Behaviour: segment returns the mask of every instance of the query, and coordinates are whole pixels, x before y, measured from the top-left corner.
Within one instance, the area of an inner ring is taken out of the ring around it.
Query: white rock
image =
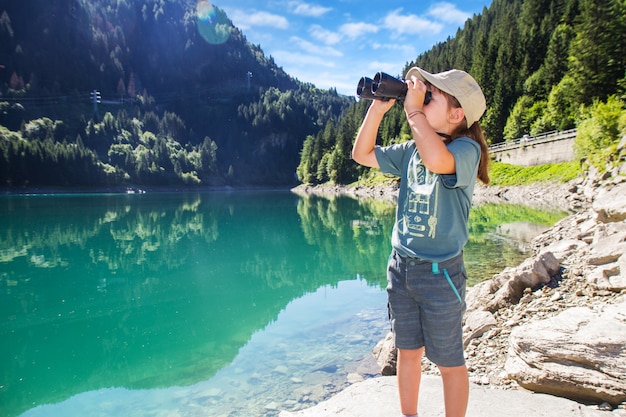
[[[598,219],[604,223],[621,221],[626,219],[626,182],[614,186],[612,189],[602,188],[598,193],[593,203],[593,208],[598,214]]]
[[[583,401],[606,401],[616,405],[626,400],[626,310],[626,296],[622,296],[620,302],[614,305],[609,305],[599,312],[580,307],[569,309],[550,319],[535,322],[512,329],[509,353],[505,367],[510,377],[518,382],[521,386],[531,390]]]

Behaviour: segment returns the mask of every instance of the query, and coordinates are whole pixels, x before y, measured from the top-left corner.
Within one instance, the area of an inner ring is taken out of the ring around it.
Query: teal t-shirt
[[[463,137],[454,140],[446,146],[455,158],[456,173],[439,175],[429,171],[423,164],[413,140],[400,144],[374,148],[381,172],[400,177],[396,218],[391,241],[392,247],[404,256],[415,257],[434,262],[439,262],[452,258],[461,252],[468,239],[468,220],[480,157],[480,145],[469,138]]]

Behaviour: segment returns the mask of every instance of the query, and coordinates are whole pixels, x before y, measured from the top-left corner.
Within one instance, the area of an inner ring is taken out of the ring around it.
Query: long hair
[[[467,121],[465,118],[453,132],[448,143],[460,137],[467,137],[478,143],[480,147],[480,159],[478,168],[477,177],[483,184],[489,184],[490,181],[488,172],[490,161],[489,149],[481,127],[478,121],[473,123],[468,129],[467,125]],[[448,103],[451,108],[460,108],[462,107],[455,97],[443,91],[442,92],[447,98]]]
[[[488,171],[490,162],[489,149],[481,127],[479,122],[475,122],[467,129],[467,122],[464,120],[461,124],[451,136],[450,142],[460,137],[468,137],[478,143],[480,147],[480,159],[478,168],[477,177],[483,184],[489,184],[490,181]]]

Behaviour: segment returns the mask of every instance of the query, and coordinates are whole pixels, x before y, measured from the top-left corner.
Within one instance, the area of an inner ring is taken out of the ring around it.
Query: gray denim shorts
[[[396,346],[400,349],[418,349],[425,346],[425,356],[436,365],[447,367],[461,366],[465,363],[462,336],[462,319],[466,308],[465,295],[467,275],[465,271],[462,253],[448,260],[438,263],[433,263],[415,258],[402,257],[394,250],[389,259],[387,274],[388,281],[387,285],[389,313]]]

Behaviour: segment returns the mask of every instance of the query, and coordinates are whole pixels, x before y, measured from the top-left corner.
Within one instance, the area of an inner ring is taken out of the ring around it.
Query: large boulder
[[[464,318],[464,325],[463,329],[464,339],[464,348],[468,345],[471,340],[482,336],[498,324],[493,314],[487,311],[481,310],[474,310],[469,312]]]
[[[478,290],[476,295],[486,290],[493,294],[485,298],[489,299],[484,309],[493,312],[512,304],[516,304],[520,299],[527,288],[535,288],[548,283],[554,275],[558,273],[560,269],[560,263],[552,253],[547,250],[534,257],[526,260],[516,268],[509,268],[494,277],[488,287],[482,288]],[[467,308],[471,310],[474,306],[474,300],[470,300]]]
[[[593,208],[598,215],[598,220],[605,223],[622,221],[626,219],[626,182],[622,182],[609,189],[601,189],[598,193],[593,203]]]
[[[381,374],[384,376],[396,375],[397,367],[397,350],[395,347],[394,337],[392,332],[388,332],[385,338],[378,343],[374,348],[372,352],[376,361],[381,368]]]
[[[515,380],[519,385],[530,390],[564,397],[583,402],[606,402],[616,405],[626,401],[626,296],[622,296],[618,303],[605,306],[597,311],[582,307],[571,308],[550,319],[532,322],[526,325],[515,328],[510,334],[510,346],[505,368],[510,378]]]
[[[587,274],[587,280],[589,284],[600,290],[607,290],[616,292],[620,292],[626,289],[626,246],[626,222],[622,222],[599,226],[591,249],[586,259],[591,271]]]

